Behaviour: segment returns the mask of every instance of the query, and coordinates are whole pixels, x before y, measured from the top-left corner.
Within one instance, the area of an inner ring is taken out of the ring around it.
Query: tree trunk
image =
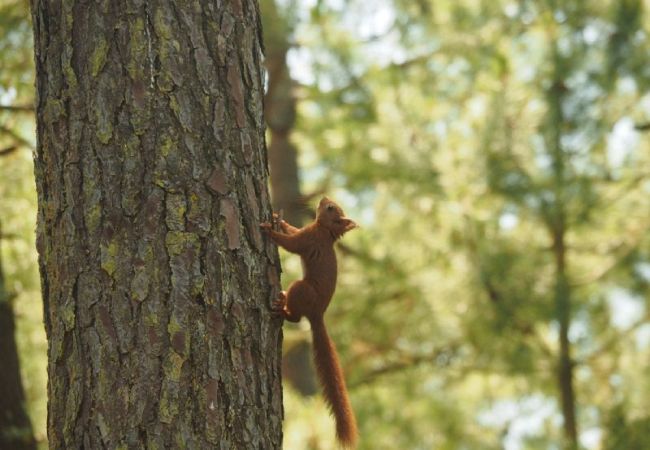
[[[279,268],[276,250],[260,236],[258,224],[270,215],[262,107],[263,92],[259,14],[255,0],[182,4],[154,1],[100,2],[32,0],[37,80],[37,146],[35,170],[39,203],[37,237],[48,342],[48,432],[50,448],[281,448],[282,400],[280,377],[281,322],[270,318],[268,304],[277,296]]]
[[[305,207],[300,191],[296,149],[290,138],[295,124],[296,114],[296,101],[293,91],[294,83],[290,76],[286,60],[287,53],[289,49],[288,39],[292,27],[276,5],[276,0],[261,0],[263,14],[264,36],[266,47],[266,58],[265,63],[268,75],[268,88],[265,100],[265,117],[270,133],[270,141],[268,150],[273,204],[277,211],[283,210],[285,220],[292,224],[299,226],[303,220]]]
[[[297,160],[297,151],[291,139],[296,117],[296,99],[293,92],[293,81],[290,76],[286,59],[289,48],[288,40],[291,27],[287,20],[280,11],[275,0],[261,0],[261,4],[266,52],[265,63],[268,75],[268,88],[265,100],[265,117],[269,130],[270,143],[268,148],[272,203],[275,211],[282,211],[284,220],[295,226],[302,227],[305,211],[304,200],[300,191],[299,176]],[[285,349],[282,362],[283,377],[302,395],[315,395],[318,391],[315,371],[312,365],[311,344],[305,334],[302,338],[294,339],[289,343],[285,342]]]
[[[15,337],[15,326],[14,315],[9,292],[6,288],[2,261],[0,258],[0,354],[3,362],[0,372],[0,449],[29,450],[36,448],[33,432],[30,419],[25,409],[25,398],[20,371],[20,366]],[[2,229],[0,225],[0,244],[2,237]],[[0,247],[0,257],[2,257]]]
[[[559,352],[557,366],[557,380],[559,389],[566,449],[574,450],[578,448],[578,428],[576,418],[576,403],[573,373],[574,366],[571,354],[571,344],[569,340],[569,333],[572,315],[572,306],[570,285],[568,281],[566,246],[565,240],[568,226],[566,200],[566,164],[567,154],[562,145],[562,128],[565,122],[562,105],[565,89],[563,63],[555,39],[552,43],[554,63],[553,83],[548,90],[547,97],[549,108],[549,130],[548,145],[552,162],[554,201],[548,221],[549,232],[551,236],[555,274],[555,291],[554,296],[557,318],[559,325]]]
[[[575,395],[574,390],[573,367],[569,337],[571,314],[570,290],[566,272],[566,251],[563,230],[555,235],[553,244],[555,260],[556,278],[555,303],[559,322],[559,351],[557,371],[562,413],[564,421],[564,432],[568,449],[576,449],[578,442],[577,435],[577,427],[575,413]]]

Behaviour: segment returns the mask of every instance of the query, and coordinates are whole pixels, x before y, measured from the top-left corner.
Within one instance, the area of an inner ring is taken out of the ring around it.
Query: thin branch
[[[512,314],[511,322],[515,330],[516,330],[523,336],[532,336],[542,353],[548,357],[552,357],[553,353],[535,327],[533,323],[531,323],[520,317],[514,311]],[[485,290],[490,300],[493,304],[498,305],[502,303],[502,296],[488,277],[480,274],[481,284]]]
[[[606,203],[603,208],[608,208],[615,204],[623,198],[630,193],[635,192],[633,189],[639,187],[640,184],[650,178],[650,172],[642,172],[631,178],[627,180],[626,184],[619,189],[612,197],[605,199],[604,203]]]
[[[20,147],[16,145],[15,145],[2,149],[0,149],[0,157],[6,156],[12,153]]]
[[[10,136],[10,137],[16,141],[18,145],[24,146],[32,150],[35,149],[33,144],[29,141],[15,132],[11,129],[0,124],[0,132]]]
[[[453,342],[448,345],[435,350],[429,354],[421,355],[407,355],[398,361],[389,362],[380,367],[367,372],[361,377],[351,382],[349,387],[353,388],[373,382],[378,378],[413,368],[423,364],[436,364],[437,367],[445,367],[450,365],[450,363],[460,346],[459,342]]]
[[[622,243],[613,249],[613,253],[619,253],[613,255],[613,260],[603,267],[591,273],[580,279],[576,280],[571,283],[571,287],[577,287],[587,285],[601,280],[614,270],[623,262],[637,249],[638,249],[642,241],[647,237],[647,233],[650,228],[650,222],[640,228],[637,233],[633,235],[633,239],[626,244]]]
[[[646,123],[635,124],[635,129],[638,131],[644,132],[645,131],[650,131],[650,122],[646,122]]]
[[[34,107],[30,105],[0,105],[0,110],[14,112],[24,112],[33,113],[34,111]]]
[[[472,260],[476,262],[475,266],[478,273],[479,285],[485,292],[489,300],[495,307],[500,308],[503,303],[503,293],[498,290],[493,281],[485,272],[483,268],[484,263],[475,241],[471,235],[467,237],[469,255]],[[547,357],[552,358],[554,353],[550,347],[548,346],[533,322],[528,321],[516,314],[518,312],[513,310],[510,322],[515,330],[523,337],[531,337],[538,348]]]
[[[650,313],[646,313],[646,314],[627,328],[609,339],[597,349],[587,356],[575,362],[575,364],[586,364],[592,362],[601,355],[611,350],[614,345],[621,340],[629,336],[643,326],[650,323]]]

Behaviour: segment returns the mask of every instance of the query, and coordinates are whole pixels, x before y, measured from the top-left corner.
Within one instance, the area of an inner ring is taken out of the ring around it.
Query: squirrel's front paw
[[[271,309],[272,313],[277,316],[281,316],[284,317],[286,309],[287,303],[286,291],[282,291],[278,294],[278,298],[272,302]]]
[[[271,223],[266,222],[260,224],[260,228],[263,232],[268,233],[272,230],[273,227]]]

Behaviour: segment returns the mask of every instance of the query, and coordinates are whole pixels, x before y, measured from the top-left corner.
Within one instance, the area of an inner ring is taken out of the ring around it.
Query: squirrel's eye
[[[327,209],[330,211],[334,210],[334,205],[331,204],[327,206]]]

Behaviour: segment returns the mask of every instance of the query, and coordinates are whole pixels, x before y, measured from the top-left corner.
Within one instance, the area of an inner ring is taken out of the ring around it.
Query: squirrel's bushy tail
[[[355,448],[357,439],[357,429],[356,420],[350,404],[343,374],[334,344],[329,337],[322,317],[311,319],[315,365],[317,373],[323,388],[324,397],[334,415],[336,422],[337,438],[342,445],[347,448]]]

